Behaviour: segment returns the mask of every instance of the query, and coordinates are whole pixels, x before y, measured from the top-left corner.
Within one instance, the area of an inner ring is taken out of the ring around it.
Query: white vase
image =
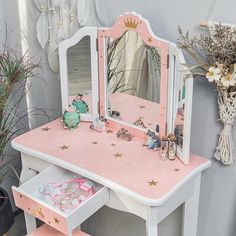
[[[233,136],[232,131],[233,125],[235,121],[236,115],[236,92],[219,91],[218,100],[219,111],[220,119],[224,126],[222,130],[219,134],[219,138],[217,148],[216,146],[216,151],[214,155],[214,158],[221,162],[225,165],[229,165],[233,163],[234,162],[236,157],[235,152]]]

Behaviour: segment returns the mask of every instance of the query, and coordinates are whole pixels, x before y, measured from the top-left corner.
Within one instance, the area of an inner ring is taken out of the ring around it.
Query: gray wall
[[[194,82],[193,110],[192,121],[191,151],[213,161],[211,168],[203,174],[201,190],[199,219],[198,236],[236,236],[236,189],[235,185],[236,179],[236,163],[229,167],[224,167],[215,162],[212,158],[221,126],[217,121],[218,118],[216,94],[206,81],[199,79]],[[135,11],[141,14],[150,21],[154,32],[160,37],[173,41],[177,41],[177,24],[181,25],[184,29],[188,29],[192,32],[199,32],[198,23],[203,20],[210,19],[232,23],[236,22],[235,10],[236,6],[235,0],[206,0],[193,1],[187,0],[172,1],[164,0],[121,0],[117,1],[105,0],[96,0],[100,4],[103,18],[107,22],[107,26],[111,26],[117,15],[124,13],[126,11]],[[56,109],[51,113],[55,116],[60,115],[60,99],[59,82],[56,74],[52,73],[47,66],[45,54],[44,50],[41,50],[36,40],[35,31],[35,19],[38,13],[35,10],[32,0],[27,0],[28,15],[28,27],[24,30],[24,34],[29,44],[30,54],[42,58],[43,71],[40,71],[40,75],[44,80],[35,81],[32,87],[31,94],[31,103],[33,106]],[[140,236],[144,235],[144,229],[145,225],[143,221],[134,216],[109,209],[105,207],[93,216],[86,224],[94,232],[96,236]],[[180,225],[181,221],[181,207],[160,224],[159,232],[161,236],[179,236],[181,233]],[[19,36],[18,29],[14,16],[14,12],[17,6],[16,0],[1,0],[0,3],[6,3],[5,9],[7,20],[10,27],[11,40],[17,44]],[[33,119],[33,127],[45,122],[45,120],[39,119]],[[236,135],[235,128],[233,133]]]

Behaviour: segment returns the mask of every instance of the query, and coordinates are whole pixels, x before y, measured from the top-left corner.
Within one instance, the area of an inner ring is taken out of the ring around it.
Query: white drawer
[[[42,186],[48,183],[53,182],[55,183],[68,180],[73,178],[76,174],[59,167],[55,166],[51,166],[46,169],[26,182],[22,185],[18,187],[12,187],[15,202],[16,206],[20,208],[44,222],[55,228],[65,234],[72,230],[78,226],[89,217],[109,201],[109,189],[96,183],[95,184],[96,193],[88,199],[83,202],[75,209],[67,213],[61,211],[43,200],[39,191],[40,186]]]

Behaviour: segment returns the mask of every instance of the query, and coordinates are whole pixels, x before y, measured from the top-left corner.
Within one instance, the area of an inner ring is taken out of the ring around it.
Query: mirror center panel
[[[153,34],[149,25],[146,21],[136,14],[131,13],[118,17],[114,27],[108,29],[99,29],[98,35],[99,39],[99,73],[100,95],[100,115],[108,119],[108,125],[122,127],[134,132],[135,134],[149,130],[160,133],[160,135],[165,135],[166,131],[167,103],[167,63],[168,45],[165,41],[158,38]]]

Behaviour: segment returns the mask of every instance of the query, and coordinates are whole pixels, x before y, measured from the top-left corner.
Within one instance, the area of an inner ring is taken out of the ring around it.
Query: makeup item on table
[[[165,137],[162,137],[161,142],[161,146],[160,155],[162,160],[167,160],[169,156],[169,138],[167,136],[163,136]]]
[[[63,118],[64,128],[70,129],[74,129],[77,128],[80,122],[80,114],[73,105],[69,105],[66,109],[63,114]]]
[[[99,120],[99,118],[96,118],[92,124],[90,125],[90,129],[94,130],[98,132],[104,132],[106,129],[106,124],[107,120],[102,116]]]

